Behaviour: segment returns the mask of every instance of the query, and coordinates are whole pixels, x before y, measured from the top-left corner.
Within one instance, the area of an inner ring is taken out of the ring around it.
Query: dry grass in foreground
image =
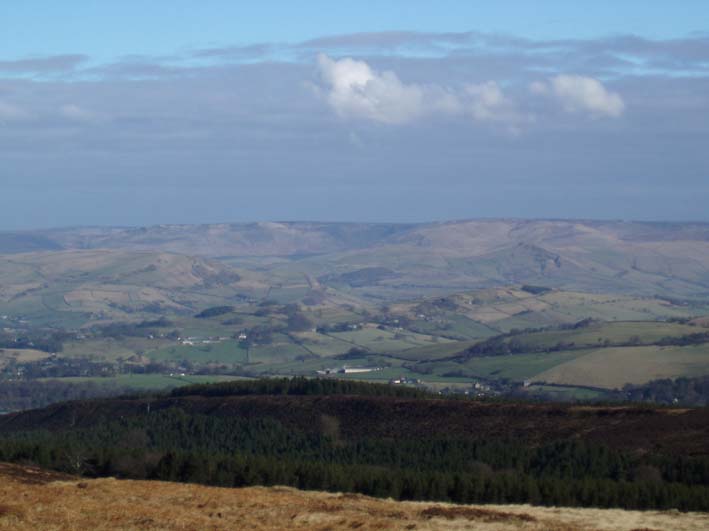
[[[471,506],[379,500],[359,495],[306,492],[283,487],[231,489],[163,482],[105,479],[85,480],[28,467],[0,464],[0,529],[27,530],[92,529],[144,529],[197,530],[240,529],[261,530],[284,529],[331,530],[341,529],[424,530],[451,530],[472,529],[484,531],[523,530],[567,531],[586,530],[709,530],[709,514],[668,512],[551,508],[524,506]]]

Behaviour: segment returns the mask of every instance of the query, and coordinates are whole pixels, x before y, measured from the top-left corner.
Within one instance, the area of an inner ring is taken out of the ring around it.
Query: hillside
[[[115,476],[132,479],[157,479],[230,487],[286,485],[303,489],[353,493],[403,500],[467,503],[522,504],[637,509],[709,510],[709,410],[705,408],[652,408],[645,406],[582,406],[440,399],[413,389],[333,380],[284,379],[220,383],[173,390],[170,394],[68,402],[41,409],[0,416],[0,461],[31,463],[55,470],[95,477]]]
[[[191,395],[189,389],[174,391],[177,396],[136,399],[101,399],[54,404],[45,408],[0,416],[0,432],[5,434],[45,429],[61,431],[77,429],[92,429],[115,417],[143,419],[146,411],[169,414],[178,409],[189,415],[207,415],[213,418],[242,419],[269,418],[281,424],[288,430],[312,435],[330,434],[347,441],[357,441],[369,437],[387,439],[405,437],[409,439],[425,438],[431,434],[441,438],[452,438],[472,441],[515,440],[534,445],[542,445],[561,440],[596,442],[616,449],[644,453],[675,454],[709,456],[709,409],[654,409],[641,406],[584,406],[549,404],[489,403],[479,401],[362,396],[262,396],[202,396],[198,388]],[[337,426],[336,433],[328,433],[330,421]]]
[[[211,259],[163,252],[91,250],[76,250],[8,255],[0,256],[0,312],[40,322],[73,324],[88,320],[124,319],[133,313],[162,314],[187,312],[214,301],[222,300],[226,294],[235,295],[240,288],[248,290],[249,286],[233,268]]]
[[[375,499],[359,495],[300,491],[285,487],[229,489],[163,482],[104,479],[87,480],[28,467],[0,463],[0,529],[25,530],[59,528],[95,529],[183,529],[188,530],[249,528],[259,530],[294,529],[320,530],[333,529],[447,530],[474,529],[484,531],[530,530],[579,531],[607,531],[656,530],[697,531],[705,529],[709,522],[707,514],[642,511],[543,508],[520,505],[489,505],[481,506],[403,502]]]

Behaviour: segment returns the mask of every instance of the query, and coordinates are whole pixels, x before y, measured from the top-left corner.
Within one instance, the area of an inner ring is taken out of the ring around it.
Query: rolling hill
[[[87,227],[0,234],[0,315],[5,325],[0,364],[10,378],[29,370],[33,374],[91,378],[128,369],[119,364],[131,359],[130,370],[157,363],[163,373],[219,371],[244,375],[311,375],[347,364],[381,369],[365,376],[379,381],[405,377],[439,384],[487,381],[594,387],[598,392],[661,378],[701,376],[709,371],[707,343],[657,345],[658,335],[692,335],[688,324],[675,334],[665,321],[692,321],[698,332],[709,309],[709,224],[565,220],[489,219],[416,224],[283,222],[200,225],[165,225],[131,228]],[[487,338],[528,329],[546,329],[545,352],[529,336],[528,349],[511,356],[467,359],[455,356]],[[51,347],[38,356],[31,338],[44,338],[53,331],[66,332],[61,358],[97,360],[114,366],[57,370]],[[163,317],[166,324],[132,336],[100,328],[110,322],[137,326]],[[591,319],[599,325],[576,333],[558,329]],[[227,306],[229,313],[212,318],[195,318],[201,311]]]
[[[709,295],[709,224],[565,220],[530,220],[498,219],[419,224],[314,223],[300,222],[198,225],[165,225],[135,228],[80,228],[7,234],[0,238],[0,253],[18,252],[17,241],[67,250],[106,249],[164,252],[222,258],[237,264],[250,264],[277,277],[305,273],[339,285],[348,285],[353,292],[366,297],[400,298],[427,293],[526,283],[589,291],[659,294],[678,297],[703,297]]]
[[[134,313],[156,314],[190,312],[195,308],[223,299],[226,294],[235,295],[241,289],[248,291],[250,286],[233,268],[211,259],[163,252],[100,250],[75,250],[4,255],[0,257],[0,312],[13,315],[21,315],[26,319],[48,323],[77,322],[88,320],[107,320],[124,318]]]

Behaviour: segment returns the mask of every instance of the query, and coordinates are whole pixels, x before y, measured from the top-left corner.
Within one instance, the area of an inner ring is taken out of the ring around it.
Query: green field
[[[138,353],[144,353],[150,357],[153,351],[158,351],[162,348],[175,344],[169,340],[161,339],[152,339],[131,337],[119,338],[121,339],[107,338],[95,338],[71,341],[65,343],[61,356],[68,358],[86,358],[110,361],[114,361],[120,358],[126,359]]]
[[[563,351],[551,353],[540,353],[480,358],[475,358],[465,363],[464,367],[474,374],[488,378],[507,378],[515,380],[531,379],[539,373],[575,359],[583,355],[583,351]]]
[[[44,381],[54,380],[69,383],[75,383],[92,382],[97,384],[112,385],[134,389],[164,389],[193,384],[210,383],[243,379],[243,377],[234,376],[212,375],[191,375],[181,376],[177,375],[173,376],[160,374],[126,374],[113,377],[77,377],[55,378],[44,379]]]
[[[508,379],[518,381],[530,378],[539,373],[583,355],[584,351],[567,351],[548,353],[517,354],[511,355],[473,358],[462,363],[458,363],[454,361],[440,361],[424,362],[420,364],[421,368],[440,376],[446,374],[459,373],[470,378],[501,379]]]
[[[420,334],[404,330],[400,331],[395,331],[387,329],[381,330],[377,328],[370,327],[352,331],[327,334],[333,337],[350,344],[354,347],[361,347],[374,352],[387,353],[391,353],[431,344],[434,342],[432,336]]]
[[[552,330],[526,334],[515,335],[514,340],[532,348],[541,347],[553,347],[560,343],[568,344],[573,343],[575,347],[586,347],[602,345],[606,342],[613,344],[623,344],[635,339],[638,344],[651,344],[666,337],[676,337],[701,332],[700,327],[668,322],[656,322],[624,321],[622,322],[595,323],[589,326],[576,329]]]
[[[651,346],[607,348],[587,351],[582,355],[556,365],[533,376],[533,380],[538,381],[574,385],[580,385],[612,389],[622,387],[625,383],[641,384],[655,379],[704,376],[709,374],[709,345],[704,345],[680,347],[672,346],[667,347]]]
[[[222,363],[233,364],[244,363],[246,360],[246,350],[238,341],[232,340],[228,340],[217,343],[201,345],[181,345],[164,347],[148,354],[151,359],[164,361],[169,360],[175,361],[188,360],[192,362],[207,363]]]
[[[459,353],[478,342],[476,341],[452,341],[442,340],[437,343],[430,345],[403,350],[395,353],[396,358],[413,361],[426,361],[449,357]]]

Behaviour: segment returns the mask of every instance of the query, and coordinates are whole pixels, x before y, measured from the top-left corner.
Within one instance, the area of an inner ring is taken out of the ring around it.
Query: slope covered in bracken
[[[242,529],[265,530],[285,529],[322,530],[354,529],[421,530],[453,530],[472,529],[484,531],[529,530],[567,531],[702,530],[709,526],[709,515],[698,513],[557,508],[542,508],[523,505],[461,505],[381,500],[354,494],[306,492],[284,487],[259,487],[232,489],[152,481],[117,480],[110,478],[88,480],[27,467],[0,463],[0,529],[24,530],[47,529],[90,529],[201,530]]]

